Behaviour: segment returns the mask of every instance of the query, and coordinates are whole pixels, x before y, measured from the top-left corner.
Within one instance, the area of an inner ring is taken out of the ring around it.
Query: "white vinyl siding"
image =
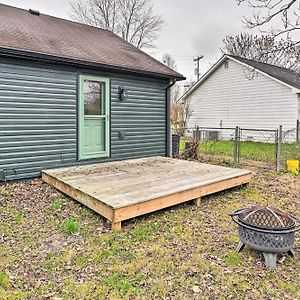
[[[275,80],[257,72],[250,72],[250,69],[232,60],[228,60],[228,68],[224,68],[224,63],[193,92],[188,97],[191,102],[192,115],[188,125],[192,127],[197,125],[200,126],[219,127],[221,122],[223,127],[231,127],[238,126],[246,128],[267,128],[272,129],[277,128],[280,124],[285,129],[295,128],[298,112],[297,94],[293,93],[291,88]]]

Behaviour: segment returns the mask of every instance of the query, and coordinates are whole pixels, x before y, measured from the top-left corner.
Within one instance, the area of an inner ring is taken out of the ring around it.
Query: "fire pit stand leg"
[[[263,257],[264,255],[266,267],[270,268],[271,269],[276,269],[277,265],[277,254],[275,253],[263,252]]]
[[[245,245],[245,244],[240,241],[236,249],[237,252],[240,252],[244,249]]]
[[[295,257],[295,253],[293,249],[291,249],[288,251],[288,255],[293,256],[291,257]]]

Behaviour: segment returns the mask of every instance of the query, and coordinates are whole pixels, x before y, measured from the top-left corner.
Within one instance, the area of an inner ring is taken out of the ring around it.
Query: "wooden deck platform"
[[[121,230],[121,222],[128,219],[187,201],[194,200],[195,204],[200,205],[201,197],[250,182],[252,172],[244,170],[205,164],[183,160],[159,157],[137,159],[56,169],[42,171],[42,177],[44,181],[90,208],[111,221],[113,230]]]

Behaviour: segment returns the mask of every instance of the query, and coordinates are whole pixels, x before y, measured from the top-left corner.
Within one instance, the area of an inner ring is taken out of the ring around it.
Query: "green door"
[[[105,157],[109,156],[109,137],[110,139],[109,130],[109,97],[110,93],[109,88],[109,79],[100,77],[81,75],[79,79],[80,82],[79,87],[79,159],[85,159]]]

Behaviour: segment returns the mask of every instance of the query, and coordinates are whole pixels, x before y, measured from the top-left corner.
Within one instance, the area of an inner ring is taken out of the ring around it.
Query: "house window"
[[[84,89],[84,114],[87,115],[100,115],[103,110],[103,103],[105,84],[102,82],[93,81],[89,80],[85,80],[83,89]]]

